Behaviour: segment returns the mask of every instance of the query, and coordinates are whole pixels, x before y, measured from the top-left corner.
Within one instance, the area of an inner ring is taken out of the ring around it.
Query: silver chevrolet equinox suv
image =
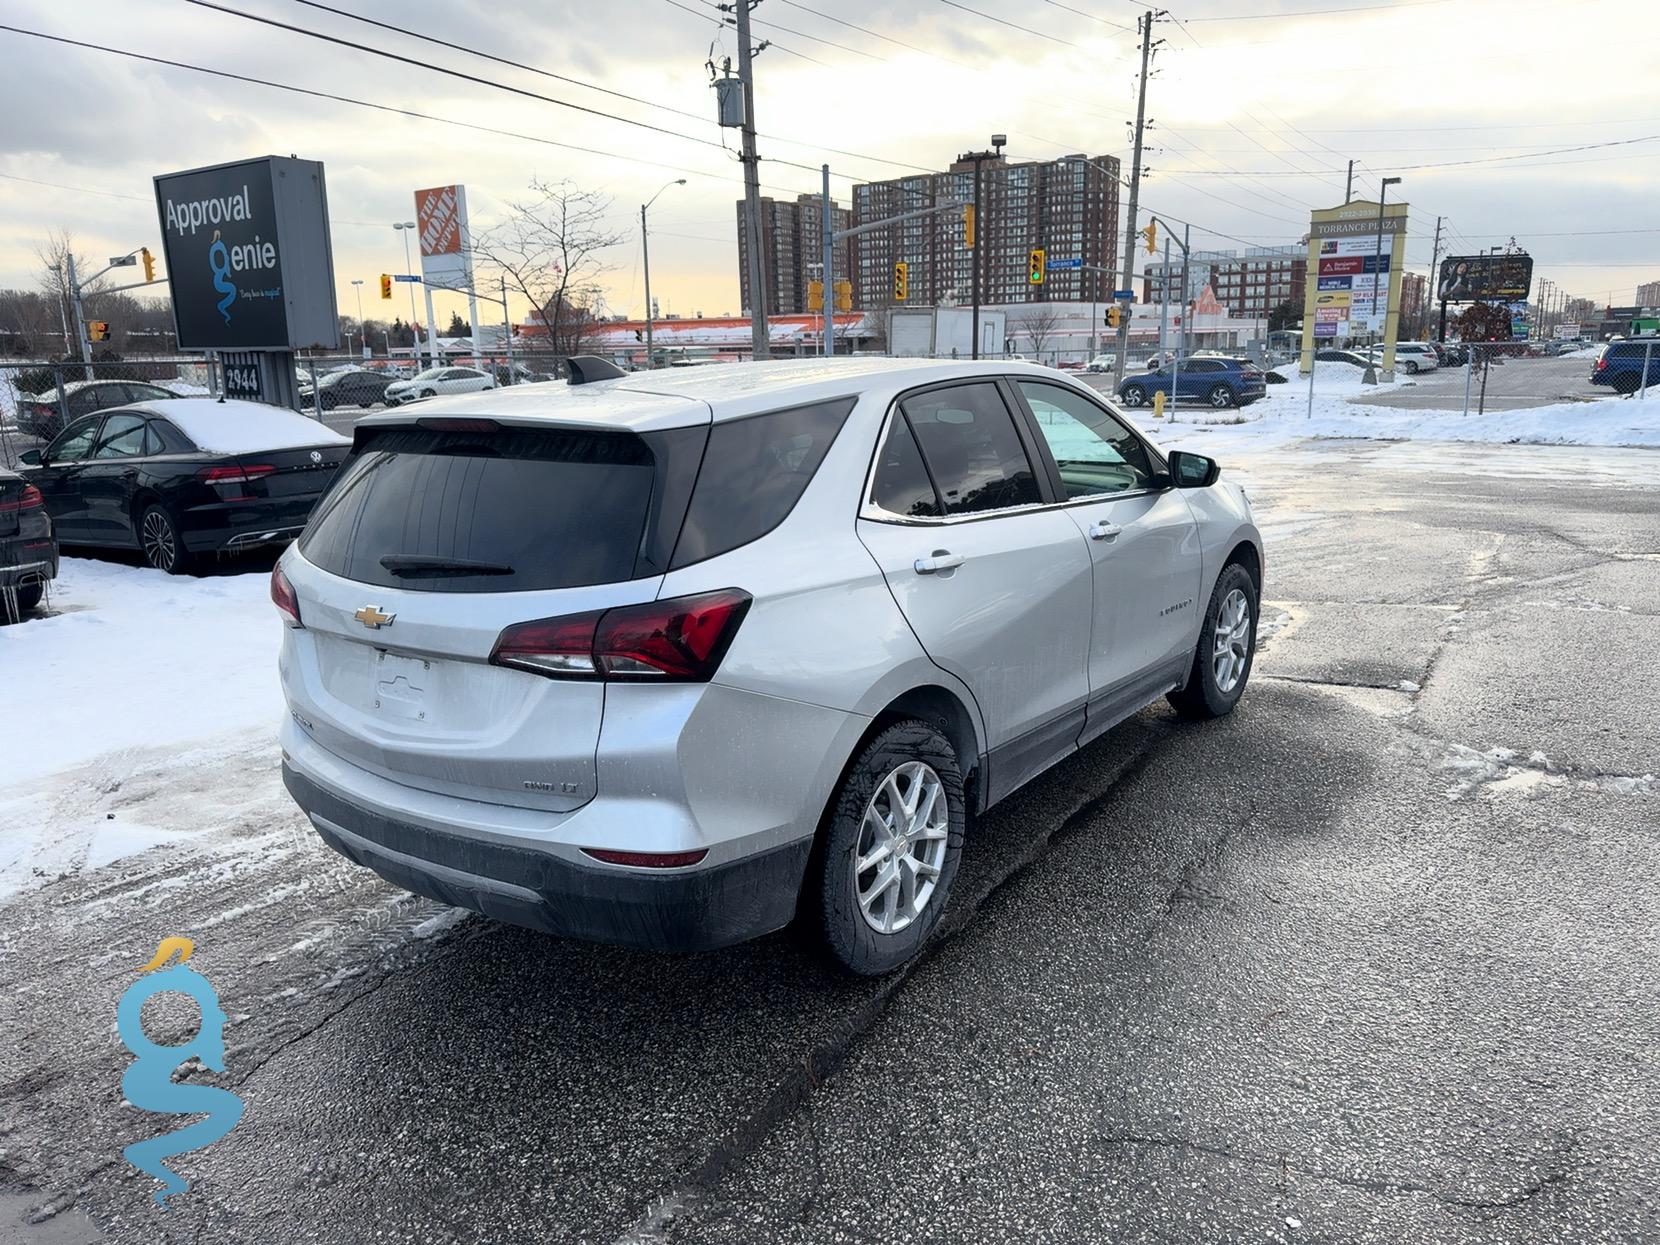
[[[358,421],[352,457],[272,576],[272,595],[286,623],[279,668],[290,713],[281,733],[285,785],[328,845],[408,891],[560,935],[678,951],[719,947],[801,921],[848,970],[885,973],[915,955],[942,917],[973,817],[1161,696],[1188,718],[1228,714],[1250,676],[1264,561],[1247,498],[1202,455],[1158,452],[1102,397],[1054,370],[1023,364],[870,359],[743,364],[624,375],[601,360],[577,360],[571,380],[444,399]]]

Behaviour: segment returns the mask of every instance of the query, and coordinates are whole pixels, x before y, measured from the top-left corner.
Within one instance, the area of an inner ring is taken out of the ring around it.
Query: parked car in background
[[[1595,362],[1590,378],[1591,384],[1611,387],[1619,394],[1633,394],[1644,386],[1645,356],[1648,361],[1647,366],[1646,385],[1652,387],[1660,383],[1660,338],[1630,338],[1610,342]]]
[[[13,620],[39,605],[46,584],[58,574],[59,554],[51,520],[38,487],[16,472],[0,469],[0,622]]]
[[[804,919],[838,963],[859,974],[891,971],[922,949],[950,898],[967,821],[1159,696],[1190,717],[1219,717],[1234,708],[1250,674],[1264,560],[1244,493],[1203,456],[1160,452],[1085,385],[1054,369],[1011,363],[859,358],[831,370],[814,360],[750,363],[502,390],[363,418],[350,464],[272,576],[272,597],[286,625],[278,668],[290,711],[280,727],[284,783],[328,845],[406,889],[556,934],[681,951],[729,944]]]
[[[331,410],[341,407],[356,407],[365,408],[386,404],[385,393],[393,379],[380,372],[363,369],[351,369],[333,372],[319,377],[317,389],[318,399],[323,410]],[[312,406],[309,384],[301,390],[302,406]]]
[[[1433,346],[1426,342],[1397,342],[1395,349],[1395,363],[1397,368],[1411,375],[1436,370],[1440,365],[1438,356]],[[1383,347],[1377,346],[1367,352],[1380,363],[1384,353]]]
[[[1173,366],[1164,366],[1146,373],[1125,378],[1118,386],[1118,397],[1127,407],[1136,408],[1149,404],[1156,393],[1171,394],[1173,385],[1180,386],[1175,395],[1178,400],[1199,399],[1218,409],[1247,405],[1266,395],[1267,384],[1262,370],[1253,363],[1239,358],[1212,358],[1183,359],[1179,371]]]
[[[114,409],[75,420],[44,449],[27,451],[21,458],[23,478],[40,491],[60,543],[141,550],[148,565],[173,573],[185,573],[200,556],[293,540],[351,448],[349,439],[300,414],[258,402],[173,399]]]
[[[1315,352],[1315,362],[1341,363],[1363,369],[1374,365],[1372,360],[1366,355],[1355,351],[1340,349],[1323,349]]]
[[[1116,356],[1109,354],[1098,354],[1086,364],[1085,371],[1092,373],[1106,373],[1116,371],[1117,365]]]
[[[101,410],[133,402],[175,399],[178,395],[163,387],[145,382],[121,380],[83,380],[63,384],[63,391],[69,420],[74,420]],[[18,404],[17,424],[20,432],[47,441],[57,435],[65,425],[60,409],[57,391],[53,389],[39,394],[22,397]]]
[[[383,393],[386,405],[393,406],[441,395],[452,395],[475,392],[495,388],[495,378],[488,373],[469,367],[442,366],[427,369],[417,373],[411,378],[388,385]]]

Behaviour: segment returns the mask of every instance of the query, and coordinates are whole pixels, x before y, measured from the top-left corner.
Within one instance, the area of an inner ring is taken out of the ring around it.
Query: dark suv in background
[[[1660,338],[1649,337],[1610,342],[1596,362],[1590,380],[1592,384],[1612,387],[1619,394],[1632,394],[1644,386],[1644,359],[1648,359],[1646,385],[1652,386],[1660,385]]]
[[[69,421],[106,409],[131,403],[172,399],[179,396],[172,391],[150,383],[124,380],[91,380],[63,384],[64,403]],[[22,397],[18,405],[17,422],[20,431],[41,440],[50,440],[66,427],[55,388],[35,395]]]
[[[1182,400],[1200,400],[1217,409],[1247,405],[1265,396],[1267,383],[1262,369],[1249,360],[1229,357],[1196,357],[1180,361],[1179,376],[1175,365],[1167,364],[1145,373],[1126,377],[1118,387],[1118,398],[1128,407],[1141,407],[1150,403],[1154,394],[1161,392],[1170,397],[1173,386],[1177,387],[1176,397]]]

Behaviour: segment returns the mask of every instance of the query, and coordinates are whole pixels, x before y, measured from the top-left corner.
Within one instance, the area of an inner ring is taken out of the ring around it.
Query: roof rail
[[[623,377],[626,373],[604,357],[590,355],[569,356],[566,361],[570,373],[569,384],[576,385]]]

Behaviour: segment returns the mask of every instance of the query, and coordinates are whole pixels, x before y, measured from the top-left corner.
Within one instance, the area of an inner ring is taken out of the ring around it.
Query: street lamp
[[[410,232],[418,227],[416,222],[393,222],[392,227],[403,235],[406,254],[406,275],[410,277],[409,283],[411,307],[412,364],[419,364],[419,335],[417,329],[417,316],[412,264],[409,242]],[[429,357],[434,344],[431,335],[431,327],[429,324]]]
[[[685,178],[669,181],[641,207],[642,255],[646,307],[645,312],[645,339],[647,359],[646,365],[649,370],[655,366],[653,348],[653,310],[650,286],[647,211],[657,198],[671,186],[683,186],[687,184]]]
[[[360,347],[367,347],[366,335],[364,328],[361,301],[361,288],[364,283],[363,279],[352,279],[351,283],[355,289],[358,312],[358,334]]]
[[[976,360],[980,358],[981,240],[986,234],[982,198],[982,165],[986,160],[1002,160],[1001,148],[1008,142],[1005,134],[993,134],[991,138],[992,150],[965,153],[958,162],[966,160],[973,163],[973,194],[975,219],[974,244],[971,250],[972,349],[971,358]]]
[[[1383,177],[1380,182],[1380,190],[1374,263],[1371,308],[1371,318],[1376,322],[1378,307],[1378,288],[1381,280],[1387,292],[1388,284],[1384,277],[1381,257],[1384,223],[1384,208],[1388,186],[1400,184],[1401,177]],[[1387,383],[1393,381],[1393,367],[1384,368],[1383,380]],[[1385,320],[1387,316],[1387,301],[1385,301]],[[1379,334],[1380,330],[1374,327],[1374,334]]]

